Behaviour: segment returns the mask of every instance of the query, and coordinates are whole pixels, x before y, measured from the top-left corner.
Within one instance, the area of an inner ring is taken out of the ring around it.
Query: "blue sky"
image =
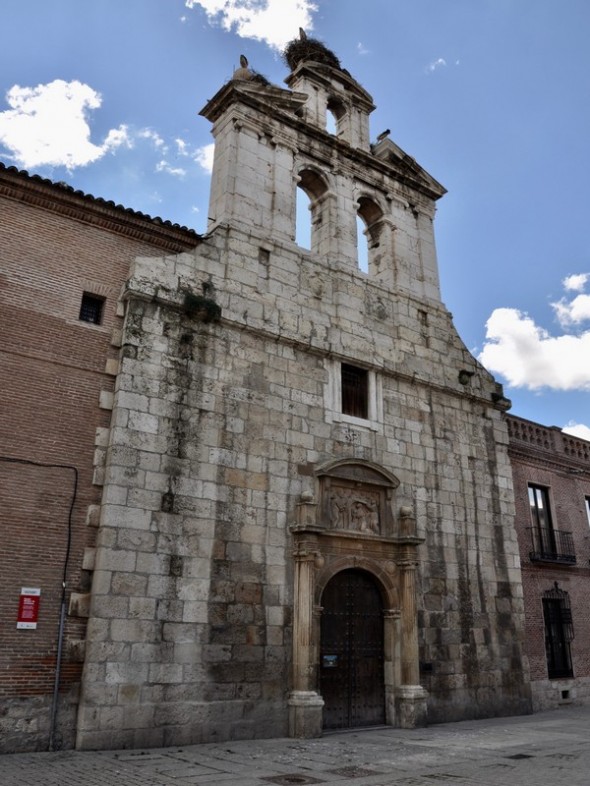
[[[584,0],[293,0],[2,0],[3,45],[0,50],[0,160],[155,216],[205,231],[211,155],[209,123],[197,114],[208,99],[229,79],[243,52],[253,68],[280,85],[287,73],[278,50],[303,27],[335,51],[342,63],[374,97],[377,108],[372,117],[372,136],[389,127],[392,139],[449,189],[439,204],[435,227],[443,298],[465,343],[503,383],[516,415],[570,430],[590,440],[590,241],[587,188],[590,164],[590,3]]]

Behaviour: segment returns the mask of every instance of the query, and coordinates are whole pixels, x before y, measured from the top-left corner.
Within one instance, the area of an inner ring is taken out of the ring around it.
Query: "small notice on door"
[[[22,587],[20,596],[17,623],[17,629],[36,629],[37,625],[41,591],[40,588]]]

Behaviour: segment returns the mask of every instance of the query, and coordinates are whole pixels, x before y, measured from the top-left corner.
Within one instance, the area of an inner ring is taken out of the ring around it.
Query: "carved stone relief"
[[[322,529],[348,532],[366,536],[393,536],[393,521],[392,502],[393,492],[398,483],[397,479],[388,475],[366,462],[346,460],[333,463],[319,471],[319,497],[320,501],[317,525]]]
[[[364,488],[347,487],[332,485],[329,495],[329,528],[376,534],[381,534],[381,523],[382,491],[374,491]]]

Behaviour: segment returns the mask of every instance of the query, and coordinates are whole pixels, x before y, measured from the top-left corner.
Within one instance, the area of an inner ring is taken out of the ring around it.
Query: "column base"
[[[290,695],[288,702],[289,708],[289,736],[297,738],[313,738],[321,736],[323,725],[323,713],[324,701],[316,691],[293,691]]]
[[[397,724],[400,728],[415,728],[427,725],[427,701],[428,693],[421,685],[405,685],[397,688],[395,700]]]

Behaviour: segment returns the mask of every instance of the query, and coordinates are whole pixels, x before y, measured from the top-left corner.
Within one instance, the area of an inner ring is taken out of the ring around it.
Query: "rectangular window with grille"
[[[342,363],[341,368],[341,377],[342,413],[348,415],[365,419],[369,418],[369,372],[365,369],[359,368],[348,364]]]
[[[104,302],[105,304],[105,298],[100,296],[84,292],[82,298],[80,310],[79,320],[98,325],[100,325],[102,321]]]
[[[568,678],[573,677],[573,673],[570,648],[570,643],[573,638],[573,623],[568,593],[557,589],[545,593],[543,600],[543,607],[545,630],[545,644],[548,672],[549,679]]]

